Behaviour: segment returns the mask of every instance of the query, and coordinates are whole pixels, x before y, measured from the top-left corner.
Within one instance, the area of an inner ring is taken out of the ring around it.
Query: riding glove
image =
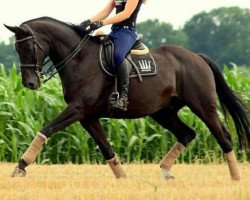
[[[92,22],[88,19],[84,21],[79,25],[82,27],[82,28],[86,30],[87,28],[91,23]]]
[[[104,26],[103,21],[98,21],[94,23],[92,23],[88,26],[90,27],[88,27],[85,29],[90,32],[100,28],[103,26]]]

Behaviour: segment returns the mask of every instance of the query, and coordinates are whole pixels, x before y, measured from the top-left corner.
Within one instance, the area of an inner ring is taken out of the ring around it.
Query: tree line
[[[198,53],[205,53],[217,62],[220,66],[227,65],[231,62],[241,66],[250,66],[250,9],[244,9],[237,7],[223,7],[211,10],[210,12],[201,12],[195,15],[189,20],[185,24],[182,28],[175,30],[170,23],[162,22],[157,19],[152,19],[139,23],[137,27],[139,33],[144,34],[143,41],[148,47],[153,48],[161,46],[161,45],[170,44],[178,45],[189,49]],[[0,61],[7,69],[13,66],[13,62],[18,63],[18,56],[13,47],[14,45],[14,38],[10,38],[10,43],[8,44],[1,42],[0,45]]]
[[[157,47],[166,44],[172,44],[184,47],[198,53],[205,53],[217,62],[221,66],[225,64],[227,65],[231,62],[235,63],[240,66],[250,66],[250,9],[242,9],[238,7],[220,7],[222,8],[215,9],[207,13],[203,12],[194,15],[190,20],[185,23],[184,27],[178,30],[174,30],[172,25],[168,23],[162,22],[156,19],[154,20],[148,20],[139,24],[138,27],[139,32],[143,33],[145,43],[150,47]]]

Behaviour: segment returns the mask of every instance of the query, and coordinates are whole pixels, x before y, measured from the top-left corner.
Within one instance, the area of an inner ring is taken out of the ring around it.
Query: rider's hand
[[[88,20],[83,21],[80,25],[82,28],[86,30],[87,28],[91,23],[91,22],[88,18]]]
[[[89,27],[88,26],[86,30],[90,32],[100,28],[103,26],[104,26],[103,21],[98,21],[94,23],[92,23],[90,24]]]

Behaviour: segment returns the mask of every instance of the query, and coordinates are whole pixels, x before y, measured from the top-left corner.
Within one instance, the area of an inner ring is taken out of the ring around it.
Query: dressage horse
[[[40,130],[22,157],[12,176],[26,176],[25,167],[35,161],[36,156],[46,141],[51,135],[75,122],[79,121],[96,142],[116,177],[120,178],[127,177],[118,158],[107,139],[105,132],[99,120],[103,117],[131,119],[149,116],[165,128],[174,134],[177,140],[175,144],[161,161],[162,176],[167,179],[174,178],[170,171],[175,160],[190,142],[195,138],[196,134],[193,130],[181,121],[178,115],[180,109],[186,106],[204,122],[219,144],[225,154],[232,180],[240,180],[237,162],[232,147],[230,134],[219,120],[216,101],[218,97],[224,111],[230,113],[236,128],[240,147],[250,147],[249,121],[246,114],[247,111],[239,99],[226,83],[222,75],[214,61],[204,55],[194,53],[186,49],[172,45],[167,45],[150,50],[150,54],[154,57],[156,65],[158,66],[156,76],[144,77],[142,82],[135,78],[130,79],[129,94],[129,103],[127,111],[115,111],[108,109],[108,99],[114,88],[114,78],[109,77],[100,69],[99,54],[100,44],[90,34],[78,32],[74,25],[65,23],[48,17],[43,17],[24,22],[19,26],[5,26],[11,31],[15,33],[16,42],[15,47],[20,56],[22,82],[25,87],[34,90],[38,89],[41,84],[41,75],[45,58],[49,57],[54,64],[51,69],[55,68],[61,80],[64,98],[68,106],[56,118]]]

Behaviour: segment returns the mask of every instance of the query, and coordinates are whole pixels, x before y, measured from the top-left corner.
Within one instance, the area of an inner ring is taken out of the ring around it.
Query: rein
[[[88,34],[84,37],[73,51],[63,60],[55,65],[53,63],[45,72],[41,72],[41,76],[45,75],[46,74],[50,74],[50,76],[42,82],[46,82],[55,76],[59,71],[63,69],[63,67],[71,61],[81,50],[84,44],[87,42],[91,35],[91,34],[92,33]],[[52,60],[50,59],[48,59],[43,65],[43,66]],[[59,68],[55,71],[53,70],[57,68]]]
[[[52,62],[52,65],[45,71],[41,71],[44,65],[45,65],[52,60],[50,58],[45,62],[43,64],[40,68],[39,65],[37,58],[37,46],[41,49],[44,55],[45,55],[45,52],[43,48],[39,42],[36,39],[30,26],[26,24],[23,26],[26,26],[29,30],[31,34],[32,35],[25,38],[17,40],[16,39],[16,43],[18,43],[26,41],[32,39],[34,47],[33,45],[36,60],[36,64],[22,64],[21,62],[20,68],[35,68],[35,71],[39,78],[43,78],[43,75],[50,74],[49,77],[44,80],[43,83],[47,82],[49,80],[55,76],[59,71],[63,69],[63,67],[69,63],[81,50],[83,46],[88,40],[90,38],[93,31],[88,34],[83,38],[72,52],[63,60],[55,65]],[[53,70],[56,69],[56,71]]]

